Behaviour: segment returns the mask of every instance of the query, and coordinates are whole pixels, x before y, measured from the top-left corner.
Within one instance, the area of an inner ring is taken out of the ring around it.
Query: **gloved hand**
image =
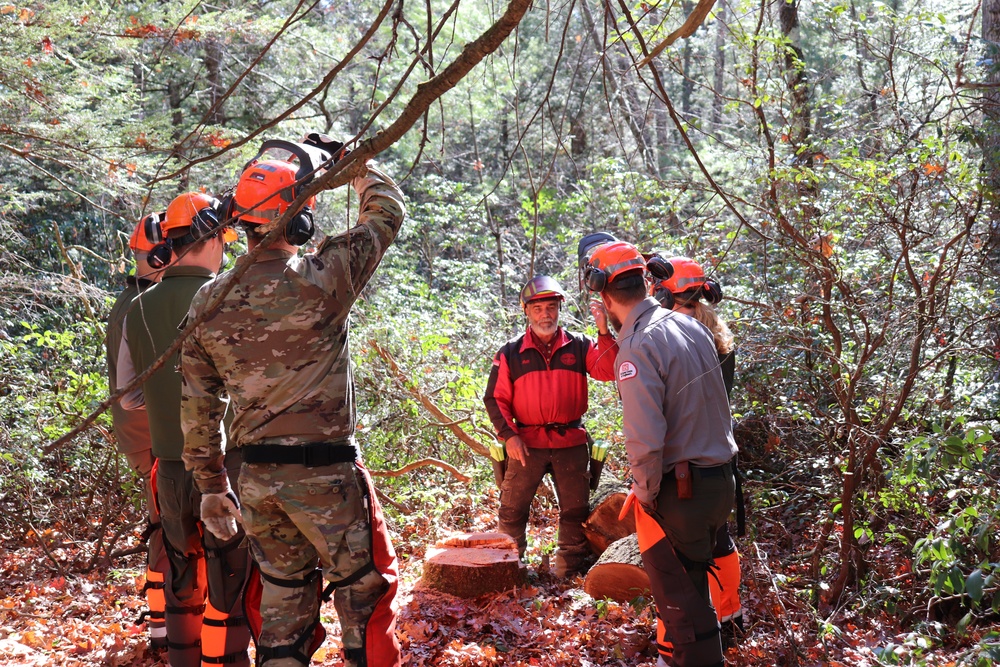
[[[207,529],[217,538],[224,541],[229,540],[237,534],[237,523],[242,524],[243,520],[239,507],[239,502],[231,489],[226,492],[219,493],[203,494],[201,498],[200,511],[201,519]]]
[[[317,147],[329,153],[333,158],[333,163],[335,163],[347,155],[350,151],[344,150],[344,143],[335,140],[327,135],[314,132],[306,135],[303,141],[305,144]]]

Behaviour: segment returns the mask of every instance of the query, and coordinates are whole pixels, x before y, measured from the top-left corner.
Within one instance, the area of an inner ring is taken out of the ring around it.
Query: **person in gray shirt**
[[[709,597],[708,576],[717,531],[733,510],[735,486],[731,461],[736,453],[726,390],[711,332],[697,320],[660,307],[658,300],[647,296],[644,258],[633,245],[619,241],[597,247],[585,268],[584,281],[589,290],[599,293],[611,324],[619,332],[616,376],[622,403],[625,446],[634,481],[629,501],[635,508],[639,546],[658,612],[658,665],[701,667],[724,665],[718,621]]]

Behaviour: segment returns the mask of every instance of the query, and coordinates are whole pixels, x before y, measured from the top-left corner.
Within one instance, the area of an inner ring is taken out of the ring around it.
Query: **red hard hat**
[[[242,172],[234,193],[234,216],[244,222],[255,224],[267,224],[281,217],[297,196],[296,182],[298,169],[290,162],[279,160],[263,160],[251,164]],[[315,198],[311,198],[305,205],[315,207]]]
[[[555,299],[562,301],[567,297],[559,284],[551,277],[543,275],[538,275],[527,282],[522,289],[520,293],[520,304],[523,310],[529,302],[540,300]]]

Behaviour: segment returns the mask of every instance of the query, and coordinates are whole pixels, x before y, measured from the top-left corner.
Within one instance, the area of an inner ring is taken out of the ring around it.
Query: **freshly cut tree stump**
[[[628,602],[641,595],[649,596],[650,592],[649,578],[644,570],[639,549],[637,535],[632,534],[611,544],[590,569],[585,579],[584,590],[592,597],[598,600],[608,598],[621,603]]]
[[[615,478],[604,478],[590,500],[590,515],[583,525],[584,534],[593,553],[599,556],[614,542],[636,532],[634,514],[630,513],[622,522],[618,517],[628,492],[626,485]]]
[[[422,581],[431,588],[460,597],[471,598],[507,590],[524,584],[526,580],[526,569],[520,562],[516,545],[512,537],[499,533],[472,533],[456,535],[441,541],[428,549],[424,564]]]

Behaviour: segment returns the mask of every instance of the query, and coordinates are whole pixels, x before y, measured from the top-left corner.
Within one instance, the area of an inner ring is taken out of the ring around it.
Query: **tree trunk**
[[[525,568],[519,561],[517,548],[514,540],[505,534],[495,533],[473,533],[459,535],[442,541],[427,550],[422,582],[436,590],[460,597],[472,598],[508,590],[526,583]]]
[[[633,514],[629,513],[625,520],[619,520],[619,515],[627,494],[627,487],[615,478],[604,478],[590,500],[590,514],[583,526],[584,532],[591,550],[598,556],[602,555],[612,543],[635,532],[636,528]]]
[[[682,54],[681,106],[681,113],[685,121],[691,121],[692,97],[694,86],[691,69],[692,51],[691,39],[685,39]],[[692,0],[682,0],[681,6],[684,17],[690,15],[693,5]]]
[[[713,131],[718,131],[721,125],[724,102],[725,47],[727,26],[725,22],[726,10],[726,0],[718,0],[716,4],[717,9],[716,20],[715,51],[715,60],[713,84],[714,95],[712,104],[711,125]]]
[[[988,211],[991,235],[998,243],[993,247],[1000,247],[1000,0],[985,0],[982,7],[983,11],[982,35],[986,48],[985,62],[990,63],[984,73],[986,82],[993,86],[984,88],[982,103],[984,122],[980,132],[983,154],[984,181],[987,186],[987,196],[990,206]]]
[[[608,598],[622,603],[630,602],[641,595],[648,596],[650,591],[649,579],[643,567],[637,535],[633,534],[612,543],[589,571],[584,582],[584,591],[597,600]]]
[[[213,125],[223,125],[227,122],[222,108],[223,104],[220,99],[226,87],[222,84],[220,72],[223,54],[222,46],[216,40],[208,40],[205,45],[203,61],[206,68],[206,79],[209,90],[209,109],[211,113],[208,115],[207,122]]]

